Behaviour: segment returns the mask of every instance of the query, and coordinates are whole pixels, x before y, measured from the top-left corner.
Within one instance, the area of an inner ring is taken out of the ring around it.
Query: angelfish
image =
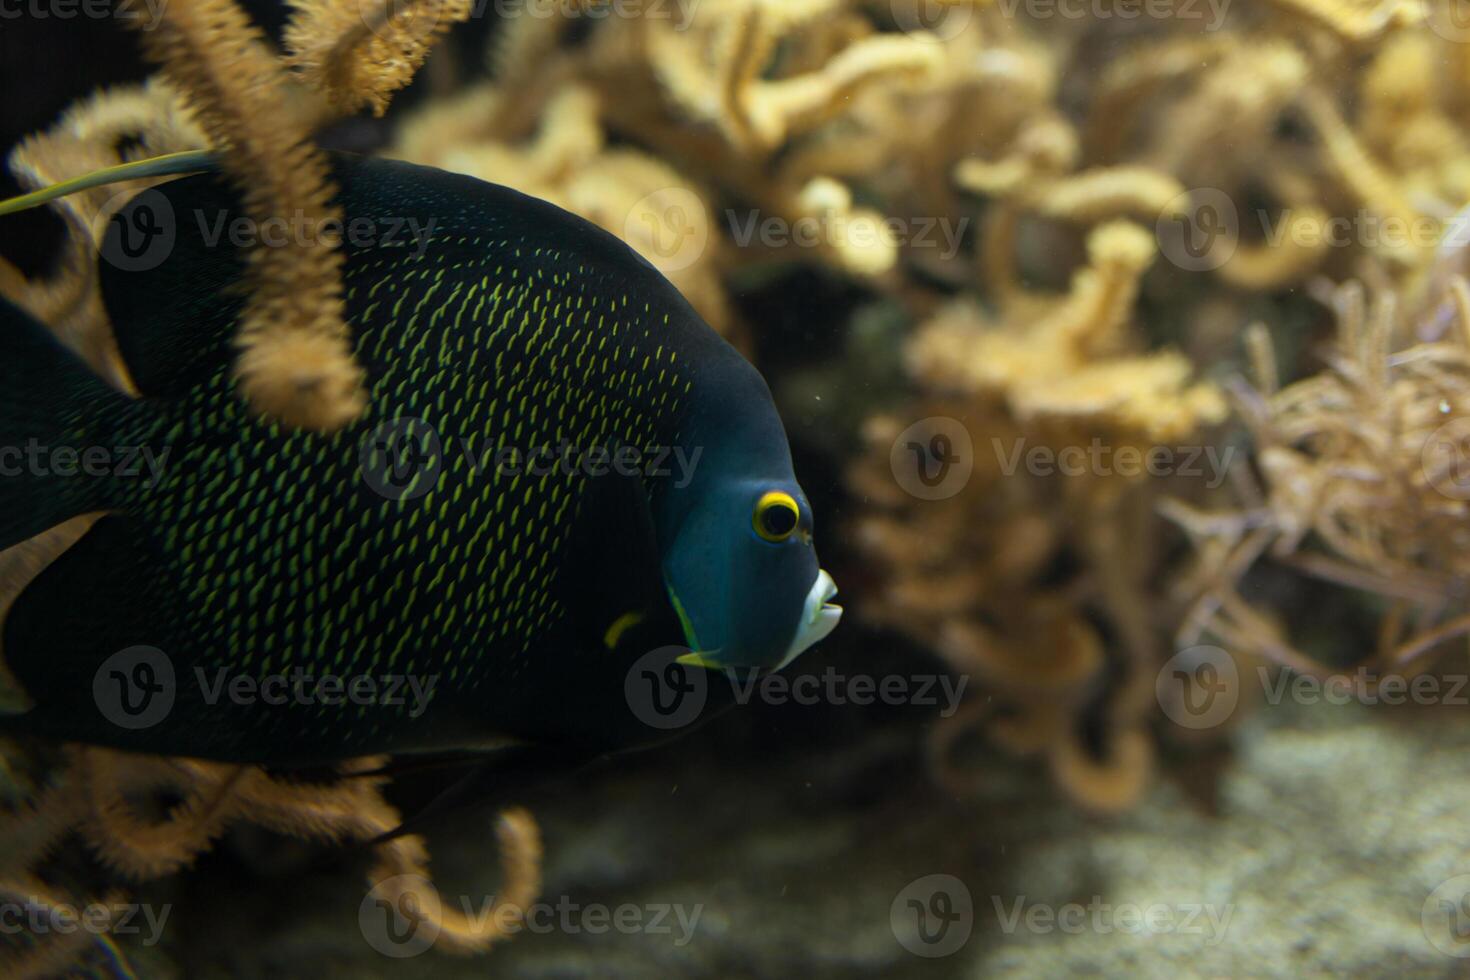
[[[409,164],[342,155],[332,160],[343,213],[379,235],[343,237],[346,310],[356,356],[368,375],[369,404],[361,419],[331,435],[292,430],[253,413],[238,394],[233,369],[245,257],[229,237],[210,234],[243,216],[238,195],[214,172],[174,179],[138,196],[114,218],[108,236],[163,225],[173,237],[162,260],[98,262],[103,298],[126,369],[141,397],[118,393],[16,306],[0,305],[0,447],[99,448],[112,467],[85,473],[32,464],[0,479],[0,548],[15,545],[81,515],[101,515],[81,538],[26,585],[0,623],[0,662],[27,709],[0,715],[0,728],[143,751],[270,764],[324,761],[371,753],[459,751],[512,742],[615,748],[660,736],[629,708],[629,668],[650,655],[708,677],[779,669],[833,630],[841,611],[812,545],[812,509],[796,479],[783,426],[761,374],[711,329],[660,272],[612,235],[547,203],[475,179]],[[128,453],[165,462],[154,472],[115,465]],[[168,703],[144,719],[139,705],[156,693]],[[427,704],[414,702],[408,680],[433,689]],[[505,462],[557,459],[535,472]],[[119,697],[139,720],[117,720]]]

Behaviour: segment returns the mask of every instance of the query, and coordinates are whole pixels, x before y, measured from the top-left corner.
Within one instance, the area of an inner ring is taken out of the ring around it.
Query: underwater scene
[[[1470,3],[1465,0],[0,0],[0,977],[190,980],[377,978],[1470,978]]]

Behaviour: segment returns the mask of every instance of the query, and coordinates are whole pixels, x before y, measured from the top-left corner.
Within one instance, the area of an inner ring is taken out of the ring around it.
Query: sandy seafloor
[[[977,795],[959,801],[937,788],[922,770],[921,725],[852,726],[852,737],[767,705],[723,720],[676,745],[547,787],[527,800],[543,824],[547,854],[544,896],[549,905],[602,906],[652,924],[654,909],[669,905],[700,916],[688,932],[668,913],[668,932],[549,927],[473,958],[432,950],[406,958],[385,957],[366,940],[361,924],[362,864],[350,855],[325,855],[272,839],[237,837],[196,872],[146,891],[141,898],[175,905],[164,944],[132,955],[144,976],[365,978],[742,977],[1367,977],[1432,978],[1470,975],[1469,942],[1458,942],[1445,917],[1470,881],[1434,889],[1470,869],[1467,835],[1470,714],[1462,709],[1287,703],[1260,708],[1236,730],[1228,751],[1173,752],[1141,807],[1119,818],[1086,817],[1057,792],[1041,767],[995,755],[979,759]],[[956,877],[969,893],[973,913],[942,941],[957,948],[942,957],[917,957],[900,944],[889,911],[909,883],[936,873]],[[445,896],[492,894],[497,863],[487,819],[463,813],[432,834],[435,872]]]

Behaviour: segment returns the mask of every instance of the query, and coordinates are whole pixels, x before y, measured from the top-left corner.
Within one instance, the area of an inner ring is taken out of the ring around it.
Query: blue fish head
[[[665,584],[683,623],[690,654],[681,661],[711,668],[781,669],[833,630],[843,610],[830,602],[837,590],[830,576],[821,569],[813,543],[813,514],[806,495],[794,477],[786,435],[763,383],[738,412],[725,414],[711,438],[695,443],[688,457],[695,462],[687,486],[671,492],[661,519]]]

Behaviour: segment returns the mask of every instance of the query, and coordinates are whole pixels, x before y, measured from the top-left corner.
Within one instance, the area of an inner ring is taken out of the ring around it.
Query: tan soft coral
[[[496,81],[473,89],[406,122],[393,155],[452,168],[528,191],[570,208],[624,238],[666,272],[718,329],[734,330],[723,280],[738,262],[795,258],[825,262],[855,277],[879,277],[894,268],[900,251],[889,235],[843,234],[842,229],[880,227],[885,215],[861,203],[846,180],[802,153],[809,147],[858,128],[872,132],[863,116],[875,102],[893,103],[904,93],[939,86],[946,67],[945,51],[930,39],[879,33],[856,2],[833,0],[780,4],[757,0],[711,0],[685,21],[665,9],[635,17],[600,18],[587,40],[573,47],[562,44],[569,20],[553,11],[510,20],[493,53]],[[789,229],[805,223],[823,228],[810,248],[756,240],[753,247],[730,248],[739,221],[716,222],[726,203],[758,223],[774,218]],[[652,239],[661,235],[700,242],[670,257]],[[892,147],[901,142],[891,113],[884,115],[881,142]],[[604,144],[629,142],[605,153]],[[825,160],[836,167],[841,151]]]
[[[869,622],[903,631],[942,656],[951,669],[973,680],[969,697],[957,713],[937,723],[930,742],[931,763],[940,779],[960,791],[980,777],[960,762],[960,743],[977,730],[1014,754],[1043,760],[1061,787],[1083,807],[1111,813],[1131,805],[1147,787],[1154,754],[1144,730],[1149,718],[1152,670],[1164,640],[1149,616],[1148,575],[1157,557],[1146,485],[1101,474],[1043,475],[1005,462],[1014,447],[1058,447],[1046,431],[1019,425],[1002,410],[967,401],[915,403],[909,412],[962,421],[977,438],[974,471],[955,497],[923,501],[899,491],[890,468],[890,449],[904,427],[898,416],[876,416],[865,430],[869,451],[848,472],[853,489],[870,499],[869,512],[852,528],[857,546],[881,571],[881,580],[860,609]],[[1101,722],[1092,734],[1085,727],[1087,716]],[[1121,685],[1108,681],[1115,672],[1128,679]],[[1105,642],[1099,623],[1115,638]],[[1056,568],[1071,569],[1059,580]]]
[[[1071,292],[1061,297],[1022,294],[992,319],[970,300],[954,304],[917,330],[909,344],[909,369],[917,381],[947,401],[912,409],[962,419],[974,442],[973,470],[965,487],[948,500],[918,500],[891,486],[890,449],[902,426],[887,416],[868,425],[869,455],[850,475],[855,488],[873,501],[873,513],[858,524],[858,543],[885,571],[885,586],[868,614],[916,636],[982,685],[986,695],[935,732],[934,757],[948,780],[962,778],[948,759],[961,734],[980,724],[991,737],[1022,754],[1042,754],[1059,783],[1084,805],[1106,812],[1126,807],[1144,790],[1152,763],[1151,743],[1142,731],[1151,710],[1151,677],[1164,642],[1147,598],[1156,559],[1149,503],[1156,491],[1143,471],[1115,465],[1124,446],[1139,455],[1190,438],[1225,416],[1225,401],[1212,385],[1191,382],[1192,366],[1177,352],[1140,352],[1130,324],[1139,279],[1153,259],[1153,242],[1137,225],[1121,222],[1098,226],[1089,236],[1090,264],[1074,276]],[[1109,452],[1079,472],[1043,471],[1027,462],[1030,452],[1084,452],[1096,444]],[[1084,737],[1081,718],[1088,712],[1104,718],[1100,743]],[[1044,581],[1057,564],[1078,568],[1061,584]],[[1105,684],[1109,663],[1122,665],[1123,684]],[[1108,623],[1111,649],[1097,629]]]
[[[1070,295],[1043,308],[1035,321],[1012,315],[1003,327],[991,327],[976,307],[965,302],[939,315],[916,334],[908,356],[912,370],[934,387],[1000,395],[1018,420],[1085,420],[1109,431],[1158,440],[1186,438],[1202,426],[1223,420],[1225,401],[1212,386],[1191,384],[1192,366],[1178,353],[1128,354],[1126,327],[1140,277],[1153,259],[1153,240],[1136,225],[1121,222],[1097,227],[1089,237],[1090,266],[1076,275]]]

